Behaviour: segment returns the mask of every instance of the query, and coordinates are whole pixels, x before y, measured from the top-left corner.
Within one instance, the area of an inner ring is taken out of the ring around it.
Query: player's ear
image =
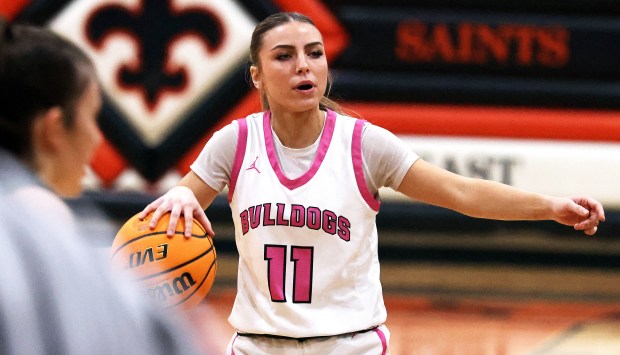
[[[40,113],[38,117],[34,120],[32,135],[33,133],[33,143],[39,147],[46,150],[56,150],[61,145],[64,140],[65,129],[63,119],[63,111],[59,106],[55,106]]]
[[[260,74],[258,69],[259,68],[253,65],[250,68],[250,73],[252,81],[254,85],[257,89],[260,89]]]

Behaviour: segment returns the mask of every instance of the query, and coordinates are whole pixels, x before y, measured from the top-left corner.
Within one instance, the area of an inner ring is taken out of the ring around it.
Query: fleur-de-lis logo
[[[106,5],[94,12],[86,23],[86,31],[88,39],[94,48],[101,48],[106,39],[115,33],[122,33],[134,39],[138,49],[138,64],[124,64],[118,69],[116,79],[120,87],[140,91],[148,109],[154,110],[163,92],[180,92],[187,86],[188,76],[186,67],[172,68],[166,64],[170,56],[170,46],[181,37],[189,35],[195,36],[204,42],[209,53],[215,53],[224,41],[224,32],[222,24],[216,15],[203,7],[177,9],[171,6],[172,1],[158,0],[144,0],[139,7],[132,9],[117,5]]]

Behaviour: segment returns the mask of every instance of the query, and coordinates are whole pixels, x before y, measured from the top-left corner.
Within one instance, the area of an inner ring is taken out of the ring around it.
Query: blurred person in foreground
[[[80,196],[86,167],[102,137],[96,121],[101,104],[100,91],[93,65],[84,53],[75,46],[47,29],[27,25],[9,24],[0,18],[0,251],[0,354],[196,354],[195,344],[190,340],[184,319],[179,316],[154,307],[144,293],[119,275],[113,275],[108,267],[78,235],[75,217],[62,198]]]

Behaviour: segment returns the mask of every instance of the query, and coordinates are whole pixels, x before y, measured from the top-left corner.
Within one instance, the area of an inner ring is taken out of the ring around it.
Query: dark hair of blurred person
[[[91,61],[79,48],[52,32],[31,26],[9,25],[3,21],[0,25],[0,147],[12,154],[37,174],[41,181],[56,193],[65,197],[76,196],[81,193],[81,183],[86,167],[102,137],[97,124],[97,118],[101,103],[99,87]]]
[[[178,315],[153,307],[146,294],[120,276],[110,273],[110,268],[79,235],[74,215],[61,197],[77,197],[82,191],[82,179],[94,150],[102,139],[96,120],[102,103],[93,64],[80,49],[48,29],[28,25],[10,24],[0,19],[0,250],[0,354],[194,354],[196,350],[189,336],[187,325]]]

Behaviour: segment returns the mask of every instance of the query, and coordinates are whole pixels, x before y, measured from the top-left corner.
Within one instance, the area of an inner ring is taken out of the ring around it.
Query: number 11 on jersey
[[[302,246],[290,246],[290,260],[293,264],[293,303],[311,303],[313,268],[313,257],[314,247]],[[272,302],[287,302],[285,291],[286,279],[287,253],[289,247],[285,245],[281,245],[265,244],[264,258],[267,262],[267,279]]]

